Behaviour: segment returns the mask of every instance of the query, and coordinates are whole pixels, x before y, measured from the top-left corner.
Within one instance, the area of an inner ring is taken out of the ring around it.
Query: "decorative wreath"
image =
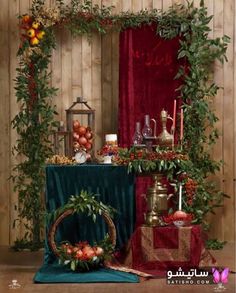
[[[48,234],[48,242],[53,252],[59,259],[59,263],[65,265],[69,265],[71,269],[81,271],[94,269],[103,266],[105,260],[111,257],[116,243],[116,231],[115,226],[111,218],[111,214],[115,211],[112,207],[105,205],[100,201],[99,203],[92,194],[82,190],[79,196],[71,196],[68,203],[54,211],[52,215],[54,219]],[[88,242],[80,242],[73,245],[68,242],[63,242],[59,247],[55,240],[56,231],[60,223],[67,217],[75,213],[86,213],[96,221],[96,216],[101,215],[108,226],[108,234],[102,242],[92,247]]]

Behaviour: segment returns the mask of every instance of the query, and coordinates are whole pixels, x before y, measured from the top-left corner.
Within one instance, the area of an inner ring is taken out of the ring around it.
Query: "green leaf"
[[[70,264],[70,267],[72,271],[75,271],[76,269],[76,265],[75,260],[72,260]]]

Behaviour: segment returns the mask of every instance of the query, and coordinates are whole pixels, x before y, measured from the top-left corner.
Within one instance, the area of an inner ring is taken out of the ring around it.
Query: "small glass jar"
[[[141,126],[140,122],[136,122],[135,131],[134,135],[133,136],[133,145],[138,145],[142,144],[143,140],[143,137],[141,133]]]
[[[152,128],[150,126],[150,117],[149,115],[145,115],[144,118],[144,126],[142,130],[142,134],[144,138],[151,137],[152,137]]]

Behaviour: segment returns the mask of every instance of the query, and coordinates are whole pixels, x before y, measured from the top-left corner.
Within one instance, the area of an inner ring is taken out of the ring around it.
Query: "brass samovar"
[[[168,195],[167,194],[167,188],[161,184],[162,177],[163,177],[161,173],[154,173],[153,176],[154,184],[148,188],[146,197],[147,205],[147,212],[145,215],[145,224],[149,226],[164,226],[165,224],[161,218],[160,216],[164,213],[166,213],[168,209],[168,207],[167,203],[172,194]]]

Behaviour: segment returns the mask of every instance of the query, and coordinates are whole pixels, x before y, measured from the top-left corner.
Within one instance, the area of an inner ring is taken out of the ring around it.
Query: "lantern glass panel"
[[[84,150],[94,156],[95,142],[94,138],[95,124],[95,110],[90,107],[87,102],[81,98],[77,98],[77,101],[73,103],[71,107],[66,110],[66,117],[67,129],[70,133],[70,143],[69,148],[71,152],[72,157],[76,151],[80,149],[84,149]]]

